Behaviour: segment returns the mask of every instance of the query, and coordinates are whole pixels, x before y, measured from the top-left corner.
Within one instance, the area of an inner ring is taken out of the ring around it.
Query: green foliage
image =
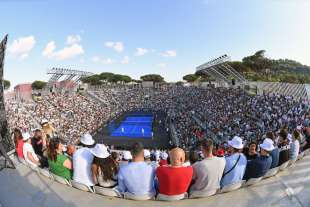
[[[47,83],[43,81],[41,81],[37,80],[33,82],[32,85],[31,84],[33,90],[39,90],[43,89],[46,85]]]
[[[141,76],[140,79],[144,81],[148,81],[159,82],[164,82],[164,78],[161,76],[157,74],[146,74],[148,75]]]
[[[102,72],[104,73],[97,74],[83,78],[80,80],[84,83],[87,83],[91,85],[100,85],[104,83],[117,83],[119,82],[124,83],[128,83],[132,81],[131,77],[127,76],[128,75],[115,74],[107,72]]]
[[[228,62],[228,64],[241,73],[249,80],[254,81],[262,81],[296,83],[310,83],[310,67],[302,64],[296,61],[287,59],[280,59],[276,60],[274,59],[270,59],[265,56],[265,50],[259,50],[254,55],[248,56],[242,59],[242,62],[235,61],[233,62]]]
[[[194,74],[189,74],[184,76],[183,75],[183,80],[189,82],[189,83],[194,82],[200,77]]]
[[[4,90],[5,90],[9,89],[11,85],[10,81],[6,80],[4,80]]]

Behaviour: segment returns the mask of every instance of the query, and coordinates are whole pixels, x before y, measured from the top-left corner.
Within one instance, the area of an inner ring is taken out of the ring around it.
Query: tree
[[[184,76],[183,75],[183,80],[184,80],[190,83],[193,82],[195,82],[199,77],[194,74],[189,74]]]
[[[271,64],[272,66],[272,61],[269,59],[265,57],[265,50],[258,50],[254,55],[243,58],[243,60],[242,60],[245,65],[251,68],[257,72],[261,72],[265,69],[270,68]]]
[[[147,81],[160,82],[164,82],[164,78],[161,76],[157,74],[149,74],[142,76],[139,78],[143,81]]]
[[[128,83],[132,81],[132,78],[131,77],[126,75],[122,75],[122,81],[126,83]]]
[[[32,85],[31,84],[33,90],[39,90],[43,89],[46,85],[47,83],[43,81],[41,81],[37,80],[33,82]]]
[[[10,81],[6,80],[4,80],[4,90],[5,90],[9,89],[11,85]]]
[[[231,61],[233,62],[229,62],[227,63],[237,71],[241,73],[248,72],[252,71],[251,70],[251,68],[247,66],[247,65],[242,62],[238,61]]]
[[[108,72],[104,72],[99,74],[101,80],[107,81],[111,79],[114,75],[113,73]]]

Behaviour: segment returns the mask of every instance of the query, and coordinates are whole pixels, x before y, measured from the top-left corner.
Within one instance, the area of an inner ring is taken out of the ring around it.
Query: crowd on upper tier
[[[173,147],[168,151],[151,150],[145,149],[141,143],[132,144],[130,151],[114,151],[104,144],[96,143],[90,134],[86,133],[80,139],[79,146],[69,145],[64,145],[58,137],[49,137],[44,130],[36,129],[32,136],[28,133],[22,133],[16,128],[14,132],[14,138],[18,157],[25,160],[28,165],[35,167],[48,168],[54,174],[70,180],[86,185],[91,188],[97,185],[106,188],[111,188],[121,193],[129,193],[134,195],[167,196],[181,195],[188,192],[192,196],[205,192],[215,192],[222,187],[245,180],[264,176],[268,170],[277,167],[290,160],[296,161],[299,153],[310,148],[310,128],[303,125],[299,125],[291,131],[286,126],[281,128],[279,133],[267,132],[261,142],[248,142],[237,136],[220,145],[215,145],[211,139],[203,139],[200,143],[200,148],[194,151],[186,151],[178,147]]]
[[[236,135],[248,141],[260,139],[269,131],[275,132],[282,126],[286,125],[290,130],[300,125],[308,126],[310,122],[309,109],[309,103],[303,100],[297,101],[290,97],[278,95],[249,95],[240,89],[188,87],[177,86],[157,88],[121,88],[105,87],[92,92],[97,99],[86,94],[72,93],[52,93],[48,95],[43,95],[41,101],[28,101],[22,102],[12,99],[6,99],[6,106],[10,128],[19,128],[24,132],[32,131],[38,127],[35,123],[45,119],[49,121],[49,125],[54,128],[53,133],[66,142],[71,144],[78,143],[79,137],[87,132],[94,133],[114,117],[127,111],[147,109],[154,111],[164,111],[167,115],[167,120],[171,121],[176,131],[176,135],[182,148],[190,149],[196,146],[197,142],[204,137],[209,137],[220,142],[227,140]]]

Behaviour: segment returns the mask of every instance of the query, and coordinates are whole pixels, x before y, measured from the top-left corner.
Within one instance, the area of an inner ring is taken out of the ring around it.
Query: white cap
[[[92,137],[89,133],[87,133],[83,135],[80,140],[82,144],[87,145],[93,145],[95,142]]]
[[[22,134],[23,140],[24,141],[26,141],[31,137],[29,133],[27,132]]]
[[[150,158],[151,154],[149,150],[145,149],[144,150],[144,157],[146,158]]]
[[[169,155],[165,152],[162,152],[161,155],[161,159],[166,160],[167,160],[168,156]]]
[[[297,130],[301,130],[302,128],[301,124],[300,126],[299,124],[297,127]]]
[[[42,119],[41,124],[42,125],[49,122],[48,121],[47,119],[46,119]]]
[[[110,156],[110,152],[109,154],[108,149],[104,144],[96,144],[96,146],[90,150],[93,155],[99,158],[106,158]]]
[[[228,141],[228,145],[236,149],[243,149],[243,141],[240,137],[236,136],[231,139],[233,140]]]
[[[123,154],[123,159],[127,160],[131,160],[132,158],[132,156],[130,152],[128,151],[124,151]]]
[[[272,140],[268,138],[264,139],[263,143],[259,145],[260,147],[261,148],[269,152],[273,150],[274,148],[274,144]]]

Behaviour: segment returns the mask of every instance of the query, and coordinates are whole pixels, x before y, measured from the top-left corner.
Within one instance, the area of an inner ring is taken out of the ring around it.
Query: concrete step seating
[[[143,201],[148,200],[173,201],[181,200],[186,199],[203,198],[215,195],[215,194],[226,193],[258,184],[262,179],[266,179],[274,176],[278,173],[294,165],[295,162],[301,160],[305,156],[310,155],[310,149],[308,149],[303,152],[299,154],[297,160],[291,160],[284,163],[280,166],[269,170],[263,177],[253,178],[247,181],[243,180],[237,183],[234,183],[230,185],[226,186],[221,189],[215,189],[211,191],[205,192],[195,192],[190,195],[186,194],[171,196],[163,195],[159,194],[156,198],[155,195],[149,195],[139,196],[128,193],[122,194],[115,189],[108,188],[104,188],[99,186],[90,187],[72,180],[67,180],[50,172],[48,169],[43,169],[30,167],[24,160],[17,159],[19,163],[27,166],[31,169],[38,174],[48,178],[57,182],[86,192],[99,194],[104,196],[115,197],[123,198],[131,200]]]

